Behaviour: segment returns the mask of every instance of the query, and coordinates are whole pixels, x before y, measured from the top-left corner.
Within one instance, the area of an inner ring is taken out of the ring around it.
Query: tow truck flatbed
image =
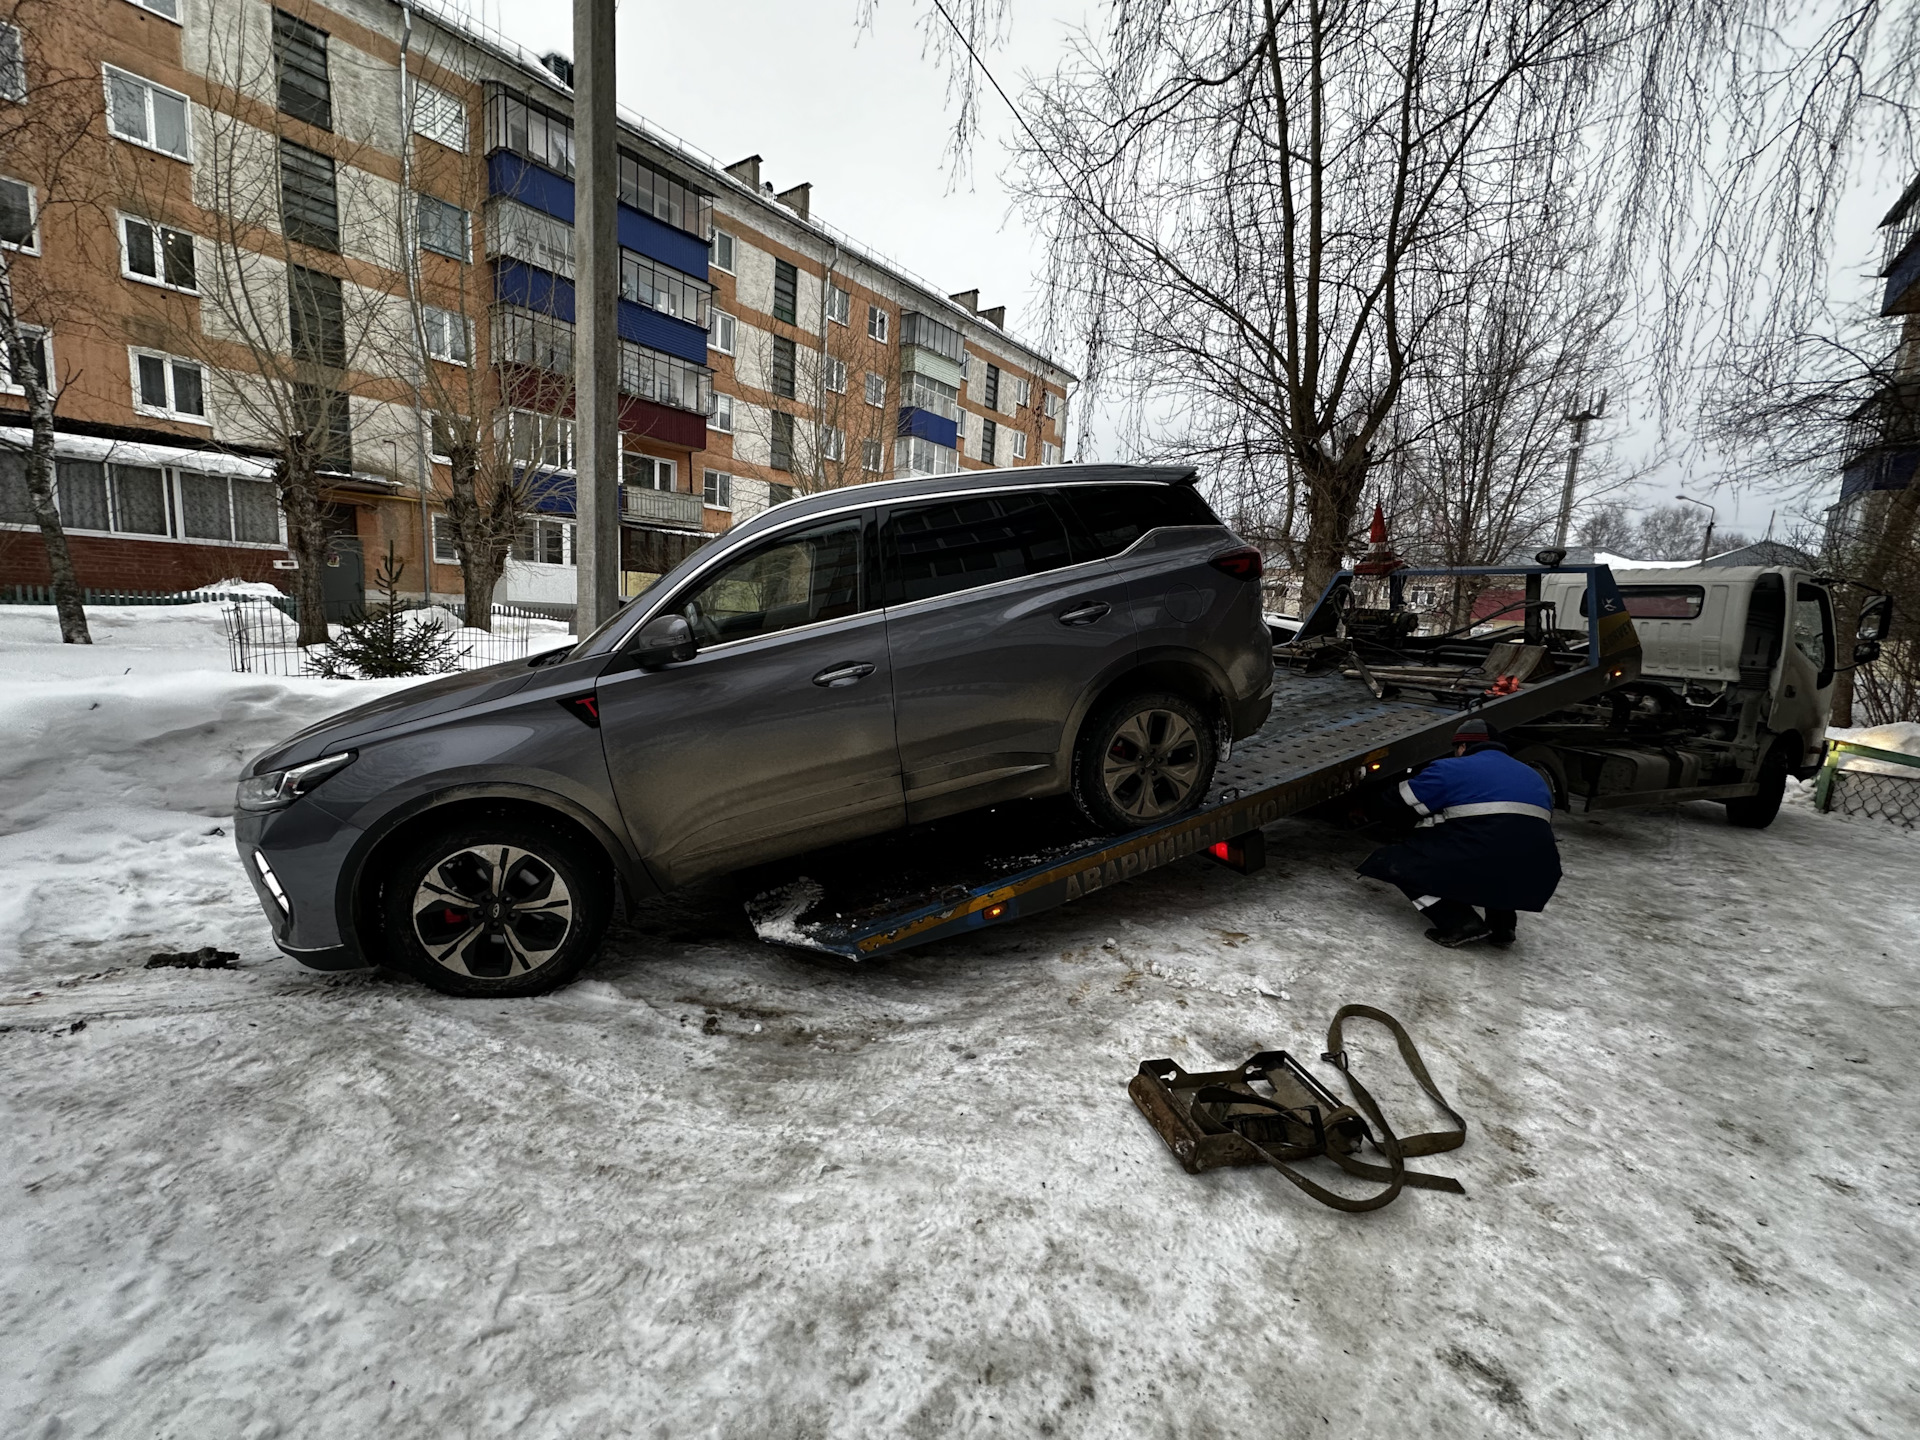
[[[1261,828],[1446,753],[1461,713],[1468,708],[1500,730],[1537,719],[1638,676],[1639,643],[1607,567],[1581,567],[1588,591],[1584,643],[1563,644],[1506,694],[1459,688],[1457,677],[1496,645],[1499,636],[1399,640],[1410,665],[1395,668],[1395,684],[1340,668],[1337,646],[1349,615],[1367,614],[1352,605],[1355,585],[1369,582],[1346,571],[1336,578],[1292,644],[1277,651],[1274,706],[1266,724],[1219,763],[1208,799],[1198,810],[1119,836],[1095,832],[1065,799],[1027,801],[963,815],[791,860],[757,875],[747,911],[761,939],[861,961],[1031,915],[1205,850],[1249,870],[1259,865]],[[1543,568],[1501,567],[1497,569],[1402,571],[1381,578],[1398,610],[1405,579],[1441,576],[1524,577],[1528,600],[1521,634],[1528,642],[1547,640],[1538,603]],[[1296,668],[1317,639],[1331,664],[1317,673]]]

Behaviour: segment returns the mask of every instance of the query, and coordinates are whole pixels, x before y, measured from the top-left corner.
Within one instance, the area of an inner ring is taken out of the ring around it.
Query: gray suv
[[[504,996],[536,993],[569,980],[594,954],[620,889],[630,898],[1001,801],[1069,793],[1095,827],[1117,833],[1162,821],[1202,802],[1222,744],[1257,730],[1272,704],[1271,644],[1260,606],[1261,556],[1218,522],[1185,469],[1068,465],[875,483],[810,495],[767,510],[701,549],[574,648],[426,682],[332,717],[254,759],[242,773],[235,816],[238,849],[283,951],[318,970],[386,962],[452,994]]]

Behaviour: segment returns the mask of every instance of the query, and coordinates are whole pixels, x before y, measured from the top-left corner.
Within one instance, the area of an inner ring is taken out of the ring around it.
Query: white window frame
[[[890,312],[880,306],[869,304],[868,327],[869,338],[881,344],[890,343]]]
[[[1042,441],[1042,465],[1054,465],[1060,463],[1061,448],[1052,442]]]
[[[1060,397],[1057,392],[1047,390],[1044,397],[1043,408],[1046,419],[1053,420],[1058,418],[1060,406]]]
[[[1031,406],[1031,389],[1032,383],[1029,378],[1016,376],[1013,378],[1015,401],[1015,409]]]
[[[736,352],[738,339],[737,334],[738,320],[731,314],[710,306],[709,346],[719,354],[733,356]]]
[[[116,227],[120,245],[123,277],[134,282],[183,294],[198,295],[197,279],[199,264],[196,241],[195,267],[196,283],[193,287],[175,285],[165,279],[165,256],[162,232],[168,232],[195,240],[193,233],[127,212],[116,212]],[[144,275],[131,269],[126,227],[130,223],[144,225],[155,232],[155,252],[160,274],[156,276]]]
[[[173,355],[168,352],[131,345],[128,349],[132,404],[136,413],[211,428],[210,415],[180,411],[170,407],[175,395],[174,366],[179,365],[190,366],[200,371],[203,411],[210,408],[210,379],[208,367],[198,361]],[[143,357],[158,359],[163,362],[169,406],[161,407],[148,404],[141,397],[138,360]]]
[[[887,385],[885,376],[874,372],[867,372],[864,395],[867,405],[883,408],[886,404]],[[878,398],[875,398],[876,381],[878,384]]]
[[[21,324],[16,327],[18,334],[22,339],[37,335],[44,347],[43,354],[47,369],[47,377],[50,387],[55,384],[57,373],[55,369],[52,333],[48,327],[34,326]],[[6,346],[0,346],[0,393],[13,394],[25,394],[25,386],[17,382],[12,370],[12,355]]]
[[[1028,456],[1028,434],[1023,430],[1007,427],[1006,432],[1010,437],[1012,458],[1023,462]]]
[[[458,565],[459,560],[452,523],[445,511],[436,511],[431,514],[432,546],[433,563],[441,565]],[[443,539],[445,543],[445,552],[441,551]]]
[[[465,208],[424,192],[416,192],[416,205],[415,226],[420,250],[466,263],[472,259],[472,213]],[[461,218],[461,247],[458,254],[428,244],[425,237],[427,228],[419,222],[419,214],[428,202],[459,214]]]
[[[714,395],[714,409],[708,420],[709,427],[720,433],[731,435],[734,431],[733,396],[716,391]],[[724,412],[724,424],[721,418]]]
[[[176,13],[170,14],[158,8],[149,0],[127,0],[134,6],[179,26],[183,26],[183,20],[178,13],[184,0],[172,0]]]
[[[430,140],[458,153],[467,153],[470,143],[470,126],[466,104],[460,97],[415,77],[412,81],[411,125],[413,134]]]
[[[826,390],[836,394],[846,394],[848,387],[848,368],[843,360],[832,356],[825,356],[824,361],[825,372],[824,381]]]
[[[885,461],[884,442],[877,440],[863,440],[862,445],[862,472],[878,474],[885,472]]]
[[[469,364],[473,348],[473,335],[471,321],[461,313],[423,304],[421,308],[421,329],[424,346],[429,357],[442,362],[465,366]],[[449,338],[455,333],[453,326],[457,325],[462,336],[464,354],[454,355],[435,348],[434,320],[439,320],[443,331]]]
[[[30,243],[23,245],[0,241],[0,248],[22,254],[38,256],[41,252],[38,226],[37,185],[11,176],[0,176],[0,181],[22,186],[27,191],[27,202],[30,221]]]
[[[829,282],[827,313],[829,321],[844,326],[849,326],[850,320],[852,297],[851,292]]]
[[[661,457],[637,450],[626,450],[621,451],[620,483],[624,485],[628,483],[626,479],[626,462],[630,459],[644,461],[651,466],[654,479],[658,479],[660,468],[664,467],[667,481],[664,486],[653,484],[643,487],[657,491],[675,492],[677,488],[677,462],[670,458]]]
[[[818,440],[823,458],[838,462],[844,462],[846,450],[846,432],[842,428],[822,424],[818,429]]]
[[[733,508],[731,493],[732,473],[708,469],[702,469],[702,499],[705,508],[731,512]],[[709,486],[710,479],[720,482],[717,486]]]
[[[737,260],[738,237],[715,226],[711,230],[709,240],[710,265],[728,274],[734,274]],[[723,263],[719,257],[723,240],[728,254],[727,262]]]
[[[19,26],[11,24],[0,24],[0,36],[11,35],[11,54],[7,57],[6,70],[0,70],[0,75],[11,75],[18,88],[0,89],[0,99],[24,105],[28,98],[28,92],[24,53],[24,36]]]
[[[189,97],[129,70],[102,63],[102,76],[108,132],[113,138],[192,164],[194,159],[194,142],[192,104]],[[113,129],[113,111],[110,78],[116,74],[146,88],[145,118],[148,135],[154,134],[152,95],[156,92],[181,100],[183,107],[183,128],[185,136],[185,153],[165,149],[150,139],[127,135]]]

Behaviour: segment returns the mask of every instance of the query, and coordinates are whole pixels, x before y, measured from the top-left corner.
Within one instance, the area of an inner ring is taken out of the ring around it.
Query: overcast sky
[[[1034,279],[1040,256],[1037,238],[1012,211],[1000,179],[1011,120],[999,99],[988,94],[971,176],[956,181],[943,164],[953,120],[940,77],[923,51],[922,19],[934,13],[925,0],[878,0],[873,29],[858,28],[859,0],[706,0],[694,5],[622,0],[617,9],[620,102],[724,164],[754,153],[764,156],[762,175],[779,189],[811,181],[813,213],[949,293],[979,287],[982,305],[1006,304],[1010,330],[1037,341],[1044,325],[1044,294]],[[1628,498],[1637,505],[1665,504],[1681,486],[1718,504],[1720,526],[1760,534],[1776,505],[1786,514],[1809,477],[1742,474],[1734,487],[1715,456],[1662,468]],[[1015,0],[1005,44],[988,59],[1000,81],[1017,97],[1023,73],[1051,71],[1071,30],[1102,10],[1098,0]],[[533,51],[571,52],[571,0],[449,0]],[[1847,209],[1840,254],[1863,262],[1878,252],[1874,225],[1909,177],[1876,175],[1860,185]],[[1656,446],[1651,423],[1626,414],[1616,399],[1612,423],[1620,460],[1637,467]],[[1878,284],[1861,278],[1862,263],[1835,277],[1841,297]],[[1063,352],[1055,358],[1072,369],[1077,357]]]

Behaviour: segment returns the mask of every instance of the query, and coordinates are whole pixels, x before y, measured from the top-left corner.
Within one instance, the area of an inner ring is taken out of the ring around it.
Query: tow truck
[[[1030,916],[1201,852],[1244,872],[1265,864],[1263,828],[1444,755],[1463,712],[1471,710],[1504,732],[1568,711],[1639,678],[1641,643],[1618,586],[1606,566],[1409,569],[1365,562],[1336,576],[1292,637],[1275,648],[1275,701],[1265,727],[1224,754],[1208,799],[1195,811],[1121,835],[1097,834],[1065,803],[1041,800],[958,816],[858,844],[804,856],[750,876],[748,914],[761,938],[861,962]],[[1514,587],[1510,619],[1420,636],[1421,613],[1407,603],[1410,581]],[[1571,628],[1552,622],[1578,614]]]

